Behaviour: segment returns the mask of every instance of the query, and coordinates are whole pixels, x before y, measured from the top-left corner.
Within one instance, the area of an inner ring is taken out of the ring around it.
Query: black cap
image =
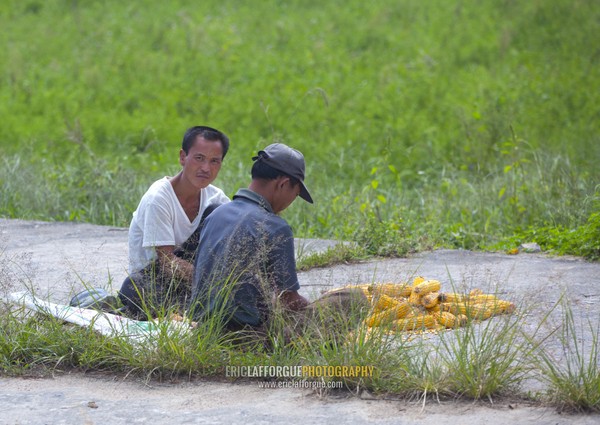
[[[281,143],[274,143],[259,151],[257,156],[253,157],[255,161],[260,159],[273,168],[299,180],[301,187],[299,196],[308,202],[312,204],[313,200],[309,192],[304,183],[305,173],[305,163],[303,154],[297,150]]]

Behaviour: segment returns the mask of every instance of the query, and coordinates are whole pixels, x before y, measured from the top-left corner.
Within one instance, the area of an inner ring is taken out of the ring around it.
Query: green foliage
[[[522,243],[531,242],[535,242],[545,251],[551,252],[561,255],[571,255],[580,256],[590,260],[596,260],[600,259],[600,213],[592,213],[585,224],[572,229],[567,228],[563,226],[542,226],[535,228],[531,228],[524,231],[518,231],[516,235],[495,246],[507,249],[518,246]]]
[[[364,247],[367,254],[378,256],[393,256],[400,257],[405,256],[409,253],[414,251],[416,245],[404,228],[400,226],[398,222],[381,222],[373,217],[367,217],[362,226],[357,229],[353,239],[360,246]]]
[[[323,252],[318,252],[307,255],[300,255],[297,261],[297,270],[302,271],[307,270],[312,268],[329,266],[342,263],[348,263],[364,257],[367,255],[362,247],[354,245],[340,243],[331,248],[329,248]]]
[[[77,149],[65,155],[49,155],[41,161],[30,155],[21,156],[15,155],[2,158],[3,168],[0,172],[0,179],[3,183],[3,196],[0,202],[0,209],[5,217],[36,219],[54,221],[80,221],[125,226],[129,221],[132,213],[148,183],[142,180],[144,175],[127,168],[121,163],[109,163],[106,159],[98,158],[93,152],[83,149]]]
[[[119,351],[119,344],[113,340],[105,338],[97,334],[92,330],[74,326],[66,326],[62,321],[43,316],[31,315],[23,318],[21,313],[13,311],[7,311],[2,316],[2,330],[0,334],[0,364],[5,372],[18,373],[30,373],[39,369],[44,370],[50,370],[66,368],[105,370],[117,371],[120,367],[121,361],[121,355]]]
[[[594,213],[590,217],[587,224],[578,227],[574,229],[567,229],[563,227],[543,227],[526,232],[521,237],[524,241],[529,240],[536,241],[545,250],[551,251],[561,255],[568,254],[580,256],[593,260],[598,260],[600,257],[600,222],[598,213]]]
[[[307,182],[316,200],[315,206],[295,204],[284,214],[299,236],[352,240],[365,223],[381,235],[365,242],[368,251],[382,255],[402,255],[410,249],[443,246],[480,250],[512,236],[512,231],[549,225],[567,231],[581,227],[596,210],[588,201],[598,184],[600,75],[595,43],[600,10],[592,0],[505,1],[488,2],[332,1],[327,3],[266,1],[247,4],[231,1],[122,2],[6,1],[0,7],[0,114],[4,119],[0,132],[0,216],[9,217],[81,221],[126,226],[139,197],[153,180],[176,171],[180,140],[187,126],[209,123],[230,135],[233,144],[216,184],[231,195],[248,181],[250,158],[257,149],[276,139],[303,150],[307,159]]]
[[[518,388],[525,378],[529,368],[526,363],[527,351],[523,342],[519,343],[521,332],[520,324],[521,318],[514,316],[505,316],[492,319],[478,324],[470,325],[454,332],[441,335],[441,344],[442,348],[438,353],[448,372],[451,392],[475,399],[492,399],[493,396],[506,394]]]

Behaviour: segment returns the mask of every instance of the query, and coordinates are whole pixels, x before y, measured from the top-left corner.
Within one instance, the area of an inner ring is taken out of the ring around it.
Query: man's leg
[[[127,276],[118,292],[118,296],[121,302],[126,308],[125,315],[139,319],[144,314],[143,305],[144,303],[141,296],[141,292],[136,283],[140,281],[135,275]]]
[[[190,292],[186,283],[170,277],[170,273],[163,272],[156,259],[139,272],[133,273],[125,279],[118,294],[121,301],[128,309],[127,313],[131,316],[141,320],[151,317],[155,317],[162,316],[172,311],[177,311],[182,314],[189,301]]]
[[[155,272],[157,268],[155,262],[153,262],[142,270],[132,274],[126,277],[118,293],[119,298],[123,305],[127,307],[126,314],[139,320],[143,320],[153,315],[156,298],[154,294],[156,291],[156,284],[157,276]]]

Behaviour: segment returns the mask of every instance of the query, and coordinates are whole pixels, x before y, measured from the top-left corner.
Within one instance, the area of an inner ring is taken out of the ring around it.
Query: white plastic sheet
[[[157,338],[161,333],[188,332],[191,328],[186,322],[172,321],[141,321],[130,319],[125,317],[96,310],[76,307],[51,302],[40,299],[28,292],[18,292],[10,294],[10,298],[13,303],[22,304],[28,309],[55,317],[66,322],[93,329],[103,335],[125,337],[137,342],[152,340]]]

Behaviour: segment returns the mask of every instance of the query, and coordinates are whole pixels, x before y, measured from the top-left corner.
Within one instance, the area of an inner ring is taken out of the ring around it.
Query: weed
[[[562,313],[562,322],[558,328],[557,333],[560,350],[554,350],[550,344],[538,344],[535,358],[538,362],[542,380],[548,384],[548,399],[561,410],[570,411],[600,412],[600,329],[598,320],[575,318],[572,307],[564,296],[559,303]],[[544,339],[549,341],[551,335]]]

